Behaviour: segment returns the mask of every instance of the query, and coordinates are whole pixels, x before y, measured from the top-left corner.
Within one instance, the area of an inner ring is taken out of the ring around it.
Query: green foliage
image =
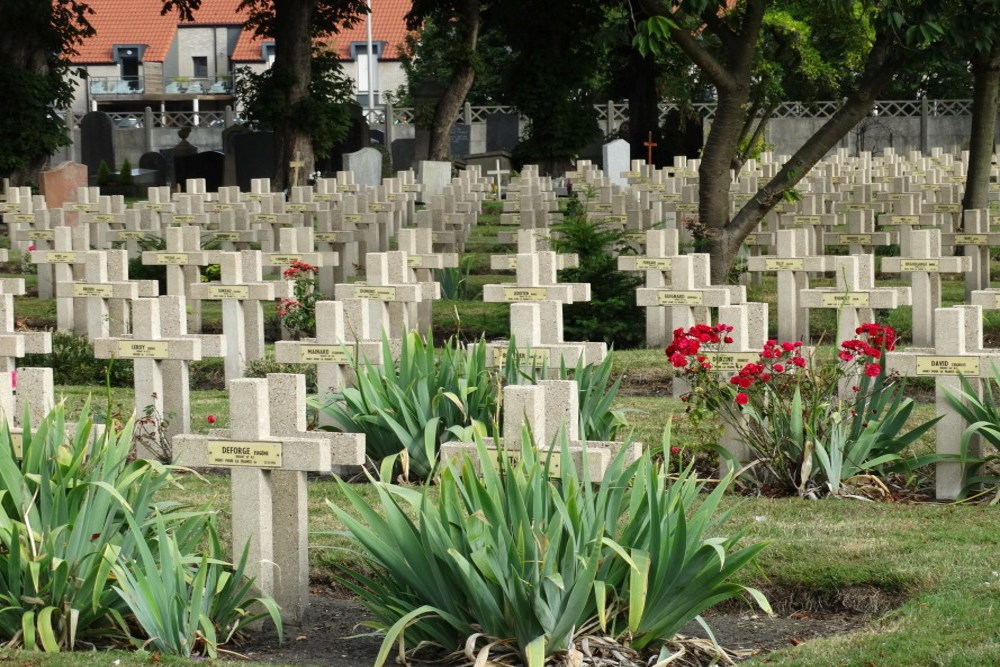
[[[118,584],[114,589],[126,603],[148,637],[149,641],[135,641],[140,646],[151,644],[158,651],[190,658],[194,654],[204,654],[211,658],[218,658],[218,645],[228,643],[236,633],[258,619],[269,618],[275,626],[280,641],[282,630],[280,611],[272,598],[252,598],[251,591],[253,580],[244,577],[249,545],[245,547],[238,564],[234,567],[222,560],[224,551],[212,524],[206,523],[211,553],[198,557],[182,552],[177,542],[168,532],[167,521],[157,516],[147,531],[155,535],[155,541],[144,539],[143,530],[129,517],[129,528],[136,542],[137,562],[116,562],[113,571]],[[259,605],[266,611],[251,614],[249,605]]]
[[[1000,410],[996,399],[997,395],[995,387],[1000,387],[1000,370],[994,368],[993,377],[983,382],[982,395],[967,378],[961,376],[961,390],[954,392],[946,390],[945,397],[951,409],[961,417],[968,426],[962,436],[960,446],[960,458],[975,472],[966,481],[964,493],[973,493],[985,485],[990,492],[1000,484],[1000,477],[996,465],[1000,458]],[[976,455],[971,444],[977,437],[992,447],[987,455]]]
[[[119,184],[124,187],[131,187],[134,185],[134,181],[132,173],[132,166],[129,160],[125,158],[122,163],[118,179]]]
[[[103,160],[101,160],[98,165],[96,180],[98,186],[103,187],[110,185],[113,181],[113,177],[109,165]]]
[[[578,254],[580,266],[561,270],[559,274],[559,282],[578,282],[591,284],[591,301],[570,304],[563,306],[564,328],[569,340],[602,340],[620,349],[642,347],[645,343],[645,317],[642,309],[635,305],[635,289],[643,283],[637,274],[617,271],[617,258],[619,254],[631,252],[626,232],[604,224],[602,220],[590,220],[587,216],[586,205],[572,198],[561,223],[553,226],[554,235],[552,246],[557,252]]]
[[[472,256],[462,256],[458,267],[450,267],[434,271],[435,279],[440,285],[442,299],[455,301],[462,300],[474,300],[481,291],[473,288],[469,281],[473,260]]]
[[[0,177],[8,177],[19,173],[23,175],[40,166],[56,148],[72,143],[67,128],[55,109],[70,109],[74,95],[74,85],[69,78],[71,64],[68,57],[82,40],[95,34],[86,17],[94,12],[84,3],[77,0],[55,0],[51,2],[40,2],[36,0],[14,0],[4,3],[4,29],[0,30],[0,58],[5,63],[0,69],[0,88],[8,101],[0,118]]]
[[[253,127],[274,129],[285,124],[302,128],[310,133],[314,150],[317,154],[325,152],[348,135],[351,119],[349,105],[354,103],[353,84],[345,74],[334,52],[316,46],[312,59],[312,78],[308,96],[300,103],[292,105],[288,104],[287,91],[294,82],[294,76],[274,67],[258,73],[248,68],[238,68],[234,92],[244,110],[248,124]]]
[[[54,331],[52,335],[52,354],[27,354],[20,365],[28,367],[51,367],[53,371],[53,380],[55,385],[80,385],[103,386],[107,380],[114,387],[130,387],[134,384],[132,363],[94,358],[93,346],[86,337],[63,331]]]
[[[658,648],[704,610],[748,590],[730,581],[765,545],[738,548],[739,535],[718,538],[727,517],[716,512],[729,479],[708,494],[688,468],[672,479],[663,464],[654,464],[647,454],[630,465],[618,454],[600,483],[592,486],[574,465],[565,440],[550,456],[561,458],[561,477],[551,480],[548,457],[539,455],[526,429],[517,462],[500,453],[496,465],[480,442],[478,452],[482,478],[469,458],[442,466],[436,497],[411,488],[373,480],[378,494],[379,512],[342,481],[341,490],[360,519],[331,503],[374,574],[342,566],[340,580],[363,600],[376,619],[371,625],[386,634],[376,665],[382,663],[397,640],[403,649],[428,641],[447,652],[462,649],[471,640],[475,654],[487,642],[486,657],[510,654],[530,667],[541,666],[552,656],[588,634],[601,634],[640,650]],[[768,612],[767,603],[757,591],[749,591]]]
[[[503,368],[494,368],[487,364],[487,347],[483,340],[463,347],[455,338],[449,339],[439,351],[414,332],[403,338],[398,360],[379,368],[365,359],[354,361],[355,386],[329,395],[316,397],[309,402],[331,418],[340,431],[366,434],[367,455],[377,462],[402,451],[403,474],[425,477],[432,473],[440,443],[471,438],[473,434],[495,436],[502,421],[500,398],[505,384],[534,383],[546,374],[529,367],[513,341],[509,344]],[[560,379],[577,379],[580,403],[580,431],[583,438],[591,440],[613,440],[625,425],[623,412],[611,410],[620,380],[608,386],[613,360],[611,353],[600,365],[587,367],[581,362],[574,368],[560,368]],[[388,341],[383,340],[383,359],[392,359]]]

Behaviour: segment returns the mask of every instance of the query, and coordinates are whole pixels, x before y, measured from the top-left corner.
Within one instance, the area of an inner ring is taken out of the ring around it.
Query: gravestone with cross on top
[[[622,255],[617,258],[619,271],[645,271],[645,288],[652,289],[665,288],[668,283],[668,276],[672,268],[672,258],[679,254],[678,245],[678,232],[674,229],[663,229],[645,231],[645,256]],[[668,344],[673,328],[670,316],[670,309],[666,306],[647,306],[645,310],[646,316],[646,345],[652,347],[659,347]]]
[[[230,428],[205,435],[178,435],[173,440],[174,464],[194,468],[230,468],[233,553],[240,555],[248,544],[247,576],[255,578],[255,587],[261,594],[273,596],[281,610],[283,620],[294,625],[302,622],[308,600],[308,505],[306,493],[306,473],[311,472],[328,472],[333,464],[360,465],[364,460],[364,435],[305,431],[305,381],[302,375],[280,375],[261,379],[238,378],[229,384]]]
[[[535,385],[507,385],[503,391],[503,418],[502,437],[498,442],[488,438],[484,443],[488,453],[495,461],[500,447],[511,461],[515,461],[521,457],[522,433],[525,427],[530,428],[539,457],[549,459],[550,474],[561,476],[561,440],[564,435],[568,443],[568,451],[580,477],[595,482],[602,480],[613,458],[624,448],[626,462],[634,461],[642,452],[641,443],[609,441],[586,441],[580,436],[579,391],[576,381],[544,380]],[[449,442],[441,445],[441,460],[446,461],[466,456],[470,457],[478,470],[481,464],[475,443]]]

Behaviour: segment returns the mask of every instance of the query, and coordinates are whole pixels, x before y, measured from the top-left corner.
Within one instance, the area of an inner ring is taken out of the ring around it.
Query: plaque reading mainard
[[[342,346],[336,345],[326,345],[316,344],[314,345],[303,345],[299,348],[300,352],[300,363],[328,363],[347,364],[353,361]]]

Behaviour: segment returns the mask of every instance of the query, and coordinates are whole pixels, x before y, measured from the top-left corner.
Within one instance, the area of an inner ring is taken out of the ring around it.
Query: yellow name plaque
[[[410,268],[423,268],[425,261],[425,257],[421,255],[407,255],[407,263]]]
[[[27,237],[30,240],[45,241],[49,241],[54,240],[54,232],[50,230],[36,230],[28,232]]]
[[[140,231],[136,231],[128,230],[126,231],[119,231],[118,236],[119,240],[141,240],[147,237],[147,233]]]
[[[750,363],[756,363],[760,361],[760,354],[751,352],[707,352],[703,355],[706,357],[706,361],[712,365],[712,370],[725,371],[738,371]]]
[[[299,348],[299,357],[301,363],[327,363],[348,364],[353,361],[342,346],[336,345],[317,345],[304,345]]]
[[[703,305],[703,293],[695,291],[657,291],[657,301],[658,305]]]
[[[275,214],[254,214],[252,217],[252,221],[255,223],[259,223],[263,224],[268,223],[278,223],[278,216]]]
[[[209,298],[220,299],[249,299],[249,286],[211,285],[208,289]]]
[[[308,204],[304,203],[287,203],[284,209],[288,212],[305,212],[308,208]]]
[[[933,207],[933,211],[936,213],[956,213],[961,212],[961,204],[935,204]]]
[[[519,365],[524,366],[529,364],[533,367],[543,367],[547,365],[549,356],[549,350],[544,348],[535,348],[528,350],[516,350]],[[494,352],[494,365],[498,367],[506,366],[508,349],[506,348],[497,348]]]
[[[846,293],[832,293],[822,294],[821,304],[826,307],[869,307],[870,299],[870,294],[866,292],[850,292]]]
[[[185,253],[156,253],[156,264],[161,265],[184,265],[189,264],[189,255]]]
[[[354,293],[354,298],[365,299],[371,299],[385,301],[392,301],[396,299],[396,287],[383,287],[367,286],[365,287],[356,287]]]
[[[920,215],[888,215],[885,223],[881,224],[898,225],[911,225],[920,224]]]
[[[19,459],[23,458],[23,434],[19,433],[11,433],[10,435],[13,452],[15,458]]]
[[[954,243],[957,245],[988,245],[988,238],[986,234],[956,234],[954,238]]]
[[[902,259],[900,262],[900,271],[904,272],[911,271],[919,271],[936,272],[940,271],[940,260],[934,259]]]
[[[345,237],[351,233],[333,232],[317,232],[314,237],[316,242],[337,242],[340,240],[340,236],[342,233]]]
[[[872,234],[839,234],[837,237],[839,244],[853,244],[870,245],[872,242]]]
[[[796,215],[792,217],[793,224],[802,224],[815,225],[822,224],[823,220],[821,216],[817,215]]]
[[[112,223],[116,222],[117,216],[110,214],[92,214],[89,218],[89,222],[100,223]]]
[[[297,261],[301,261],[301,255],[291,254],[272,254],[268,256],[268,261],[270,266],[288,266]]]
[[[768,271],[783,270],[788,270],[799,271],[804,270],[804,263],[803,259],[797,258],[773,258],[769,259],[765,259],[764,265],[764,270]]]
[[[916,359],[916,376],[951,376],[960,374],[971,376],[980,376],[980,359],[975,357],[919,355]]]
[[[647,258],[636,258],[636,269],[643,270],[656,270],[667,271],[671,270],[671,258]]]
[[[217,212],[220,211],[224,211],[233,210],[234,206],[230,203],[214,203],[213,210]]]
[[[240,240],[240,232],[217,232],[212,235],[215,240],[222,241],[236,242]]]
[[[187,224],[194,223],[197,217],[193,214],[176,214],[171,217],[171,222],[179,224]]]
[[[118,344],[118,358],[127,358],[165,359],[168,358],[168,342],[161,341],[121,340]]]
[[[343,218],[345,222],[352,223],[362,223],[362,218],[361,214],[344,214]]]
[[[543,301],[547,299],[547,290],[544,288],[508,287],[503,290],[504,301],[509,302],[530,302]]]
[[[95,297],[110,298],[113,294],[113,289],[111,285],[95,284],[75,284],[73,291],[75,297]]]
[[[34,222],[34,214],[30,213],[12,213],[4,216],[5,221],[11,222],[22,223],[29,223]]]
[[[73,252],[45,252],[45,259],[47,263],[77,263],[77,253]]]
[[[214,465],[235,466],[265,468],[280,468],[282,464],[282,448],[281,443],[246,441],[208,441],[207,446],[207,455],[208,463]]]
[[[697,203],[677,203],[675,206],[675,211],[678,212],[697,213],[699,209]]]
[[[87,212],[95,210],[97,208],[95,204],[87,203],[73,203],[68,206],[69,210],[77,211],[82,212]]]

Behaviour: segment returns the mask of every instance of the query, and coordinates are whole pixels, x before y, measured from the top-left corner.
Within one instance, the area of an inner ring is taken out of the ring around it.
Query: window
[[[262,44],[262,58],[269,69],[272,66],[275,58],[275,44],[272,42]]]
[[[356,72],[355,79],[359,96],[367,105],[367,94],[369,90],[369,81],[376,98],[380,89],[378,61],[383,49],[383,43],[373,43],[373,54],[369,57],[367,43],[352,43],[350,48],[352,55],[356,62]]]
[[[206,56],[195,56],[192,58],[193,68],[193,76],[196,78],[208,78],[208,60]]]

